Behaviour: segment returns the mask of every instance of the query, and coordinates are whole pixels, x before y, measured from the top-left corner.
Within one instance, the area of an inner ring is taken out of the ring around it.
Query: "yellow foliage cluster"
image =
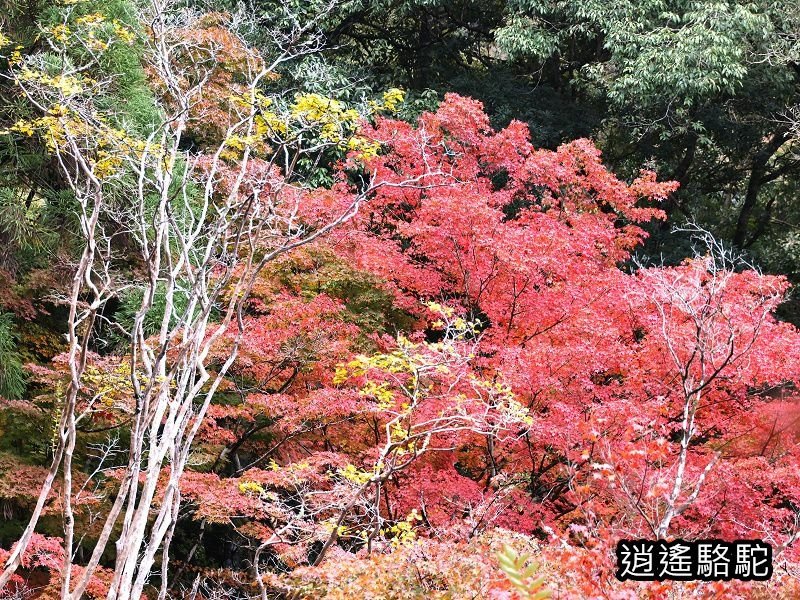
[[[360,158],[367,159],[376,156],[380,148],[380,144],[357,134],[362,115],[356,110],[348,107],[340,101],[313,93],[296,95],[294,104],[290,106],[290,115],[292,119],[302,124],[318,128],[320,138],[324,141],[337,144],[340,148],[357,152]]]
[[[253,130],[247,133],[230,135],[225,139],[225,147],[221,153],[223,160],[234,161],[241,159],[246,148],[257,154],[264,155],[269,154],[269,146],[268,141],[286,134],[287,128],[285,121],[270,109],[274,102],[257,89],[253,94],[232,94],[228,96],[228,100],[234,108],[247,110],[254,109]]]
[[[394,549],[404,546],[409,546],[413,544],[417,537],[413,527],[415,521],[420,521],[423,519],[414,508],[408,516],[403,520],[398,522],[383,530],[382,533],[391,537],[391,544]]]
[[[383,93],[383,104],[381,109],[392,113],[397,112],[399,105],[403,103],[405,99],[405,92],[397,88],[391,88]]]
[[[338,474],[345,479],[357,485],[364,485],[372,479],[375,473],[373,473],[359,469],[352,464],[348,464],[347,466],[337,470]]]
[[[59,24],[44,30],[51,39],[61,44],[67,44],[74,35],[76,44],[84,45],[92,51],[105,51],[113,42],[120,42],[127,45],[134,44],[135,36],[133,32],[117,19],[109,20],[101,13],[96,12],[77,17],[71,26],[65,23]]]
[[[305,120],[309,122],[319,123],[323,125],[323,135],[334,135],[333,128],[340,124],[354,123],[361,117],[355,109],[346,109],[344,104],[337,100],[314,93],[298,94],[295,98],[295,102],[291,107],[292,118]]]
[[[95,149],[92,167],[93,174],[100,180],[116,174],[127,158],[134,157],[141,157],[146,150],[145,142],[131,137],[123,130],[112,127],[102,122],[91,124],[87,123],[80,115],[63,104],[57,103],[51,107],[46,115],[40,118],[19,120],[6,130],[0,130],[0,134],[18,133],[30,137],[36,135],[40,136],[49,152],[54,153],[67,150],[68,139],[90,140]]]
[[[251,131],[244,134],[231,136],[227,140],[223,158],[227,160],[238,160],[247,147],[258,153],[269,153],[269,142],[296,137],[302,131],[311,130],[324,143],[334,144],[342,151],[354,152],[359,159],[367,160],[376,156],[380,150],[380,144],[359,133],[362,120],[366,115],[338,100],[315,93],[296,94],[293,103],[281,110],[276,109],[273,100],[258,91],[241,95],[233,94],[228,98],[235,107],[255,109]],[[393,87],[383,94],[383,102],[369,102],[370,115],[382,111],[395,112],[404,98],[404,92]]]
[[[71,107],[76,97],[89,95],[98,82],[82,73],[64,74],[53,74],[34,68],[30,63],[24,64],[20,46],[16,46],[12,52],[6,57],[11,67],[16,67],[12,76],[19,87],[42,97],[41,104],[49,107],[44,115],[37,118],[20,119],[4,130],[0,134],[20,134],[28,137],[39,136],[50,153],[69,152],[70,141],[77,143],[80,148],[90,150],[92,172],[99,180],[116,174],[129,156],[141,157],[145,149],[145,143],[129,136],[126,132],[108,125],[100,118],[88,118]],[[134,33],[116,19],[109,21],[102,13],[91,13],[74,18],[70,23],[63,23],[44,30],[43,34],[61,45],[67,45],[70,41],[93,50],[105,50],[115,39],[127,44],[134,43]],[[0,33],[0,48],[10,45],[12,40]]]
[[[348,532],[348,528],[343,525],[337,525],[337,521],[334,517],[321,522],[324,531],[329,534],[334,532],[335,529],[336,535],[340,537],[344,536]]]
[[[380,147],[377,143],[371,141],[357,134],[362,116],[357,110],[348,107],[342,102],[316,93],[296,94],[294,103],[289,107],[288,119],[303,127],[310,127],[318,131],[318,135],[322,141],[337,144],[341,149],[359,152],[362,158],[366,159],[376,155]]]
[[[64,24],[59,24],[59,25],[49,28],[48,32],[53,39],[61,43],[65,43],[69,38],[72,32],[68,26]]]
[[[389,408],[393,405],[394,398],[394,394],[389,388],[389,384],[385,382],[378,384],[372,381],[368,381],[364,387],[359,391],[359,395],[367,397],[371,397],[375,399],[380,409],[385,410]]]
[[[413,365],[408,354],[404,350],[403,342],[409,342],[401,335],[398,341],[399,348],[389,353],[382,353],[369,356],[359,355],[349,362],[338,364],[332,381],[336,385],[342,384],[351,378],[363,376],[372,368],[390,373],[410,373],[413,369]]]
[[[502,381],[489,381],[472,376],[470,376],[470,380],[474,388],[487,394],[488,403],[492,405],[503,412],[509,419],[521,422],[527,425],[533,425],[533,420],[528,409],[517,400],[510,386]]]
[[[369,102],[369,107],[372,113],[381,113],[379,112],[395,113],[399,110],[399,106],[405,101],[405,92],[397,88],[390,88],[383,93],[382,98],[382,102],[375,101],[373,100]]]
[[[84,92],[89,87],[97,82],[85,76],[76,76],[62,75],[50,76],[40,71],[35,71],[25,67],[19,72],[18,76],[19,82],[33,82],[45,87],[54,89],[60,92],[65,97],[73,96]]]
[[[395,446],[394,451],[397,456],[403,456],[409,454],[414,453],[416,449],[416,445],[415,441],[409,439],[410,434],[410,430],[398,420],[392,423],[390,430],[390,440]],[[406,404],[405,409],[409,408]]]
[[[130,369],[128,364],[124,363],[110,370],[101,369],[92,365],[87,366],[83,374],[81,381],[91,395],[104,406],[108,408],[116,406],[130,404],[134,394],[133,388],[130,378]]]
[[[238,486],[239,491],[244,494],[255,494],[259,496],[263,495],[265,492],[264,488],[258,483],[253,481],[245,481],[239,483]]]
[[[475,336],[479,333],[480,323],[478,320],[467,320],[459,316],[455,316],[455,312],[452,307],[444,306],[435,302],[428,302],[425,305],[432,313],[440,317],[431,324],[435,329],[447,329],[450,335],[455,339],[462,339]]]

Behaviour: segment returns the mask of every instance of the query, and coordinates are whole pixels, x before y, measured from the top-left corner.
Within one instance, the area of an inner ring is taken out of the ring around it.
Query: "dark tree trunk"
[[[784,127],[775,132],[767,143],[752,159],[749,178],[743,203],[739,213],[732,241],[735,246],[743,248],[748,246],[748,233],[750,226],[750,220],[757,205],[758,197],[764,183],[769,161],[788,138],[788,131]]]

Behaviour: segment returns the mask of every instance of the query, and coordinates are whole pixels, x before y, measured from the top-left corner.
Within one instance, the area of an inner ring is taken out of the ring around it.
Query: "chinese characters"
[[[617,545],[617,578],[621,580],[651,581],[656,580],[676,580],[680,581],[697,580],[768,580],[772,575],[772,547],[760,540],[741,540],[734,542],[726,542],[718,540],[702,540],[691,542],[676,540],[671,542],[648,540],[620,540]]]

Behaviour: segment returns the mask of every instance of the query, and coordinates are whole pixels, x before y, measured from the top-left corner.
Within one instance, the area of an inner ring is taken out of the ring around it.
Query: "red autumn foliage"
[[[363,521],[378,518],[391,540],[391,524],[418,510],[417,533],[454,543],[502,526],[555,544],[552,559],[580,570],[580,577],[552,583],[569,594],[623,593],[613,581],[613,543],[620,537],[762,537],[776,545],[781,560],[794,561],[797,432],[792,383],[798,380],[798,333],[771,315],[787,290],[784,279],[762,275],[725,255],[700,257],[675,267],[626,268],[625,263],[646,234],[638,224],[663,217],[656,204],[676,187],[647,172],[628,185],[606,170],[594,145],[583,139],[552,151],[534,150],[519,122],[494,133],[477,102],[450,95],[435,114],[423,114],[417,126],[381,117],[363,133],[380,142],[383,150],[364,167],[375,173],[376,191],[358,215],[316,247],[371,275],[397,308],[414,315],[416,325],[406,333],[413,345],[438,334],[422,301],[439,300],[478,324],[479,336],[462,370],[427,379],[427,394],[407,429],[441,420],[462,392],[464,377],[507,383],[530,418],[511,435],[491,438],[478,422],[479,405],[464,405],[473,425],[432,434],[437,451],[422,454],[381,484],[385,505],[370,508],[368,501],[342,508],[385,457],[379,450],[403,394],[382,408],[368,384],[402,386],[408,380],[380,368],[358,372],[343,385],[332,373],[363,347],[381,355],[397,348],[394,341],[362,334],[346,317],[343,304],[276,272],[257,285],[237,373],[240,400],[212,408],[207,440],[222,444],[235,459],[232,483],[259,484],[263,506],[272,506],[270,525],[254,506],[243,532],[262,522],[262,541],[293,527],[295,543],[274,542],[275,553],[295,565],[304,555],[296,546],[326,538],[314,525],[351,509],[336,543],[346,550],[363,552],[358,536],[370,534]],[[309,190],[300,206],[309,224],[341,212],[353,196],[347,179],[348,161],[331,190]],[[295,465],[333,449],[338,465],[287,487],[276,486],[266,474],[283,472],[296,479]],[[287,498],[315,499],[304,525],[286,509]],[[702,594],[732,593],[737,584],[701,587]],[[671,586],[656,584],[625,593],[659,594]],[[301,254],[288,268],[319,269]],[[780,401],[765,393],[772,385],[791,392]],[[265,465],[269,459],[275,471],[244,470],[248,464]],[[337,475],[349,463],[356,465],[349,482]],[[210,477],[207,495],[220,485],[214,475]]]
[[[360,132],[382,146],[378,156],[361,161],[354,153],[338,166],[332,189],[287,191],[309,228],[330,220],[354,200],[354,173],[373,173],[375,189],[357,216],[309,248],[279,261],[258,280],[242,321],[245,332],[237,359],[200,432],[195,465],[180,481],[186,518],[234,529],[283,568],[303,566],[291,575],[269,575],[269,585],[370,590],[378,596],[390,586],[410,585],[410,565],[420,564],[418,589],[508,599],[515,593],[492,561],[499,541],[537,538],[550,587],[569,597],[664,597],[679,584],[620,584],[613,579],[613,546],[618,538],[762,538],[775,545],[776,560],[793,570],[797,564],[800,416],[794,390],[800,378],[800,333],[773,315],[788,289],[784,279],[761,274],[710,243],[706,254],[672,267],[631,265],[631,255],[646,236],[642,224],[664,217],[657,204],[677,187],[647,171],[628,184],[607,170],[592,142],[581,139],[551,151],[534,149],[521,122],[494,132],[479,102],[449,94],[437,112],[423,114],[416,125],[381,117]],[[746,584],[687,585],[680,589],[700,597],[732,597],[754,590]],[[253,186],[280,186],[281,174],[254,158],[248,172]],[[320,270],[344,263],[341,277],[359,285],[321,290]],[[230,354],[231,337],[213,349],[220,363]],[[109,414],[126,408],[107,390]],[[359,320],[356,307],[370,306],[372,321]],[[116,359],[94,357],[100,365],[119,367]],[[796,589],[779,580],[787,598]],[[236,177],[236,168],[214,176]]]

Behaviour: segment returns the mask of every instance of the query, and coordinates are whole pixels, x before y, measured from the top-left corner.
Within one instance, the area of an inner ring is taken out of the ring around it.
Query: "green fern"
[[[551,592],[544,587],[545,577],[535,577],[539,569],[539,563],[530,561],[530,555],[518,553],[512,546],[506,544],[503,549],[497,556],[501,570],[505,573],[519,595],[524,600],[542,600],[551,596]]]
[[[8,398],[18,398],[23,395],[26,385],[26,379],[21,360],[16,347],[16,338],[12,315],[7,313],[0,313],[0,396]]]

